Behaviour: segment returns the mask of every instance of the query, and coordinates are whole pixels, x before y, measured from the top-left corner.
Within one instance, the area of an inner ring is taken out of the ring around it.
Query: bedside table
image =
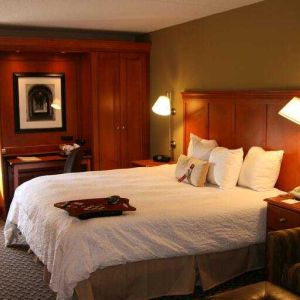
[[[280,195],[276,197],[264,199],[268,203],[267,208],[267,232],[272,231],[291,228],[300,227],[300,201],[294,204],[289,204],[281,201],[286,199],[290,199],[294,198],[293,196],[288,194],[283,194],[285,195]]]
[[[158,166],[166,164],[173,164],[177,163],[175,161],[165,162],[156,162],[151,159],[147,159],[149,160],[136,160],[131,162],[132,166],[135,167],[151,167]]]

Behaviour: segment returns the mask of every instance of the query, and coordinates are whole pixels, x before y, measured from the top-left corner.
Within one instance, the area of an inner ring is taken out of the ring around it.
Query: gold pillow
[[[203,187],[206,180],[207,175],[209,167],[209,162],[207,161],[200,160],[192,157],[188,157],[184,155],[180,155],[179,159],[178,159],[175,172],[175,176],[178,180],[179,182],[183,182],[188,183],[194,186],[201,187]]]

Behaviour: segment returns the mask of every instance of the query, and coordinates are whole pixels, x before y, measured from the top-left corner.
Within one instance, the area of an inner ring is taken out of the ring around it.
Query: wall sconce
[[[296,124],[300,125],[300,98],[296,97],[295,97],[289,101],[278,113],[280,115],[288,119],[293,122],[298,123]]]
[[[61,110],[61,101],[58,99],[54,99],[54,100],[51,105],[52,108],[59,110]]]
[[[172,107],[172,103],[171,92],[166,92],[166,95],[159,96],[158,98],[152,107],[152,111],[157,114],[163,116],[169,116],[169,148],[171,159],[172,160],[174,160],[174,150],[176,147],[176,143],[173,139],[172,117],[172,116],[176,114],[176,109]]]

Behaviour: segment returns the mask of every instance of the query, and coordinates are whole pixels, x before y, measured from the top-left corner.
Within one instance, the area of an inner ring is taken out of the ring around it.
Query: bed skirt
[[[75,289],[73,300],[134,300],[149,299],[164,296],[185,295],[193,293],[197,281],[199,281],[203,290],[207,290],[233,278],[248,271],[258,269],[264,267],[265,249],[264,244],[256,244],[248,247],[222,252],[212,253],[199,255],[150,260],[109,267],[104,269],[100,269],[91,274],[90,278],[79,283]],[[49,283],[49,273],[45,267],[44,278]]]

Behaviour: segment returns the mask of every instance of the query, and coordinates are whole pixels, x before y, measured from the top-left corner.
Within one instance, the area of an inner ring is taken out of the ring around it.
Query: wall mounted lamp
[[[54,99],[54,100],[51,105],[51,107],[57,110],[61,110],[61,101],[58,99]]]
[[[300,98],[296,97],[295,97],[289,101],[278,113],[280,115],[288,119],[293,122],[298,123],[296,124],[300,125]]]
[[[152,107],[152,111],[157,114],[163,116],[169,116],[169,146],[170,156],[171,160],[174,160],[174,150],[176,147],[176,143],[173,138],[172,116],[176,114],[176,109],[172,107],[172,97],[171,92],[166,92],[166,95],[159,96],[158,98]]]

